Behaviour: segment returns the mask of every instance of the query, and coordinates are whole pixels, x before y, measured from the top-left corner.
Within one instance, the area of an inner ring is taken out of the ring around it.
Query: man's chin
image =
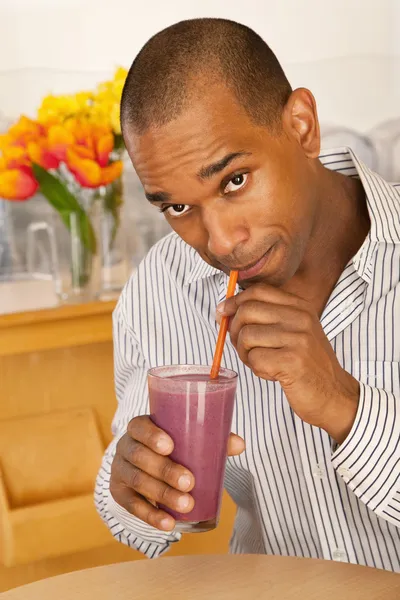
[[[275,271],[274,273],[262,273],[249,279],[239,280],[239,284],[242,289],[246,289],[254,285],[259,284],[263,284],[275,287],[281,287],[285,285],[291,277],[286,277],[284,273]]]
[[[265,276],[259,275],[249,279],[239,280],[239,284],[242,289],[246,289],[254,285],[259,284],[271,284],[269,278]]]

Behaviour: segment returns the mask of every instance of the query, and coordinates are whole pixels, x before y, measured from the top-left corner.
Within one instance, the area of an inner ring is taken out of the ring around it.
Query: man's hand
[[[161,530],[170,531],[175,528],[175,520],[164,511],[157,508],[157,502],[179,512],[188,513],[194,508],[194,501],[189,492],[193,489],[195,482],[193,474],[184,467],[173,462],[168,456],[173,450],[173,441],[165,432],[157,427],[148,416],[139,416],[130,421],[127,432],[118,442],[111,472],[110,491],[115,501],[129,512],[145,522]],[[244,449],[244,441],[237,435],[231,433],[228,444],[228,456],[241,454]]]
[[[340,444],[350,431],[356,415],[359,396],[359,383],[341,367],[333,350],[321,326],[319,318],[312,306],[304,300],[274,287],[263,284],[256,284],[218,306],[219,317],[224,316],[231,317],[229,329],[231,340],[243,362],[250,367],[256,376],[266,380],[279,381],[294,412],[307,423],[323,428]]]

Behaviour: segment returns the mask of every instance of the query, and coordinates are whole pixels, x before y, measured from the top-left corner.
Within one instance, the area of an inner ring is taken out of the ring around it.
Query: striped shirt
[[[342,366],[360,382],[359,406],[352,431],[338,448],[325,431],[304,422],[294,414],[279,384],[259,379],[241,362],[228,339],[224,353],[225,366],[238,372],[239,380],[232,430],[246,440],[246,452],[227,461],[225,487],[238,506],[230,548],[232,553],[261,553],[320,558],[344,561],[400,572],[400,188],[389,184],[362,164],[349,148],[324,152],[320,159],[327,168],[360,179],[365,190],[371,222],[371,229],[361,248],[349,262],[337,282],[321,317],[322,326]],[[126,285],[114,314],[115,381],[118,407],[113,423],[114,440],[106,451],[96,485],[95,499],[98,511],[116,538],[151,557],[160,555],[181,536],[177,533],[160,532],[135,518],[113,500],[109,492],[110,469],[118,439],[125,433],[130,418],[149,412],[146,373],[149,367],[167,364],[211,364],[218,328],[215,320],[217,304],[224,299],[228,276],[206,263],[174,233],[154,246]]]

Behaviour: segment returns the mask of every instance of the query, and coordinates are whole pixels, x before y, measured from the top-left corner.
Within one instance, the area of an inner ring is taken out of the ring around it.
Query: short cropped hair
[[[280,116],[292,90],[283,70],[274,53],[261,37],[248,27],[230,20],[209,18],[201,18],[179,22],[159,32],[146,43],[135,59],[128,73],[121,100],[121,120],[122,130],[131,129],[140,135],[153,126],[162,126],[178,117],[196,88],[196,82],[201,75],[210,81],[223,81],[246,111],[253,122],[265,126],[273,126],[280,122]]]

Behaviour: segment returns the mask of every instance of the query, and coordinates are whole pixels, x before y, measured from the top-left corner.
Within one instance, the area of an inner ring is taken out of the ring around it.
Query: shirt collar
[[[350,148],[344,147],[335,150],[324,152],[320,159],[324,166],[354,177],[358,177],[362,183],[366,196],[367,206],[371,223],[370,231],[358,251],[349,263],[352,263],[359,276],[368,284],[372,281],[374,266],[374,257],[379,244],[400,244],[400,224],[399,195],[395,187],[387,182],[379,175],[369,169],[355,154]]]
[[[359,177],[366,193],[367,204],[371,222],[370,232],[359,250],[352,260],[355,268],[361,277],[369,283],[371,276],[371,261],[378,242],[391,243],[400,243],[400,224],[399,195],[394,186],[389,184],[380,176],[369,169],[355,154],[349,147],[343,147],[324,151],[319,157],[322,164],[327,168],[350,176]],[[196,252],[193,263],[184,280],[184,286],[197,281],[220,274],[222,272],[205,262]]]
[[[371,228],[368,236],[372,242],[400,243],[400,213],[399,208],[400,196],[395,187],[387,182],[379,175],[368,168],[355,154],[350,148],[345,147],[324,152],[320,157],[320,161],[328,168],[352,176],[359,177],[366,193],[367,205],[371,222]]]

